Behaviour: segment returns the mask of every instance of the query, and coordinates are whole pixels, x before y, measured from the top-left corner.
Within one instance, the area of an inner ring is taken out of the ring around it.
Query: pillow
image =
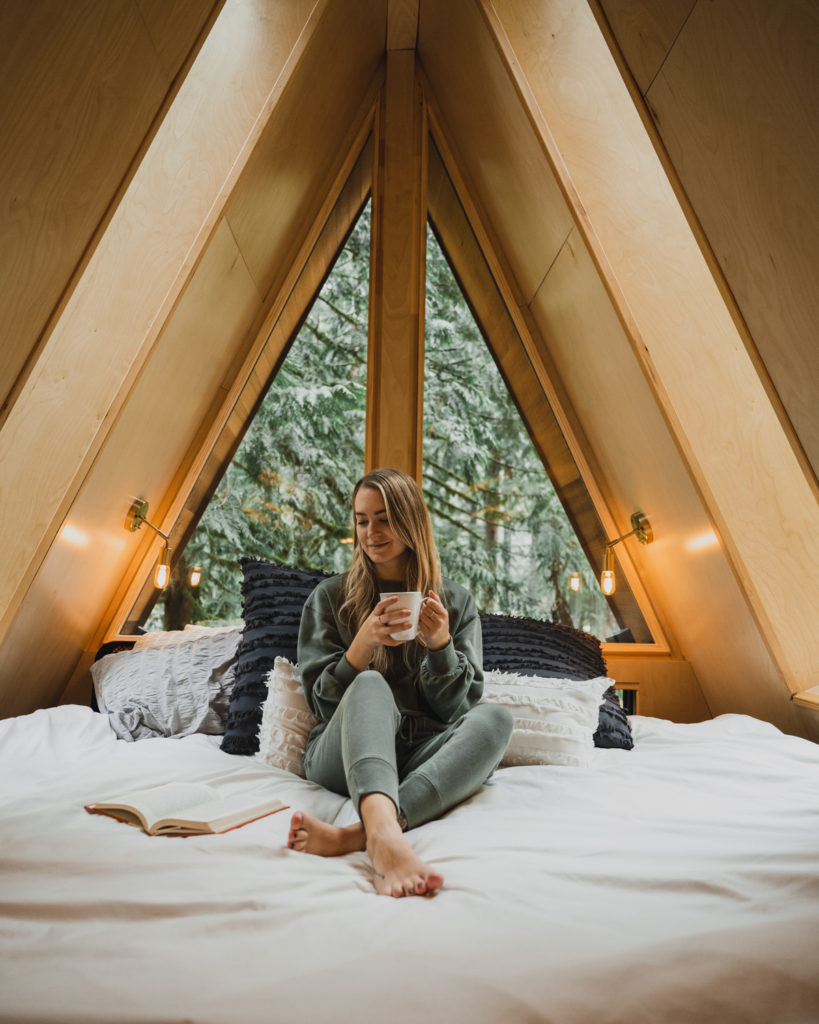
[[[593,735],[598,726],[599,710],[604,693],[611,684],[611,679],[602,677],[586,680],[577,680],[528,676],[489,670],[485,675],[483,701],[507,707],[514,717],[513,733],[506,751],[500,763],[501,767],[527,765],[555,765],[587,767],[592,763],[594,751]]]
[[[610,686],[604,693],[604,699],[600,706],[598,728],[594,735],[595,746],[602,748],[616,748],[629,750],[633,748],[633,739],[628,716],[621,704],[615,691],[615,686]]]
[[[484,669],[506,672],[520,672],[528,675],[581,680],[605,676],[607,671],[599,640],[594,636],[571,627],[543,620],[492,614],[481,614]]]
[[[145,632],[134,637],[133,649],[167,647],[182,643],[187,643],[196,637],[209,637],[214,638],[218,635],[229,635],[235,637],[237,645],[242,629],[242,625],[229,625],[214,627],[204,625],[188,624],[181,630],[170,630],[166,631],[156,630]]]
[[[283,657],[295,664],[297,658],[297,640],[303,604],[318,583],[331,575],[318,571],[300,570],[255,559],[242,559],[243,630],[238,652],[235,683],[231,693],[230,706],[221,749],[228,753],[245,755],[257,753],[259,746],[259,733],[263,706],[267,693],[267,677],[274,667],[276,657]]]
[[[267,677],[268,696],[264,704],[259,735],[259,750],[256,757],[265,763],[300,776],[304,778],[303,760],[308,738],[317,721],[309,709],[296,666],[285,658],[276,657],[274,670]]]
[[[106,655],[92,665],[91,671],[98,708],[109,716],[109,723],[118,737],[127,741],[159,736],[183,736],[198,732],[210,734],[222,734],[227,715],[240,632],[235,628],[196,632],[185,641],[138,648]]]
[[[581,680],[605,676],[607,669],[598,638],[569,626],[542,620],[489,614],[481,616],[483,636],[483,663],[485,669],[507,672],[520,672],[533,676],[556,677]],[[633,744],[628,718],[613,691],[600,706],[598,728],[594,736],[595,746],[631,749]]]

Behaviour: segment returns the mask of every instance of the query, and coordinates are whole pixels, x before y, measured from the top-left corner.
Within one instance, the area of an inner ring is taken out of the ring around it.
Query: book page
[[[98,807],[134,807],[143,813],[149,828],[158,820],[166,818],[190,818],[189,810],[219,799],[217,791],[205,783],[173,782],[124,794],[122,797],[97,802]]]

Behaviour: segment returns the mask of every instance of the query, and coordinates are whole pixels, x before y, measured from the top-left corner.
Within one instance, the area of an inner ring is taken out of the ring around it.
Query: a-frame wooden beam
[[[421,482],[422,454],[426,201],[426,116],[422,92],[416,74],[414,49],[387,50],[385,87],[376,127],[376,157],[373,180],[370,305],[369,313],[366,469],[389,465],[404,470]]]

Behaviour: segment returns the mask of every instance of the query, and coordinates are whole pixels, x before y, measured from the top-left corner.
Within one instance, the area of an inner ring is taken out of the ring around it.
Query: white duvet
[[[218,750],[218,736],[119,742],[102,716],[80,707],[61,707],[0,723],[0,1022],[290,1022],[438,1022],[442,1024],[699,1022],[781,1024],[819,1020],[819,747],[744,716],[725,716],[693,726],[634,717],[634,750],[596,750],[593,768],[523,767],[501,769],[473,800],[411,834],[416,848],[445,875],[444,888],[433,897],[396,900],[375,896],[365,855],[325,859],[286,850],[287,811],[220,836],[184,839],[152,837],[111,819],[86,814],[83,803],[171,779],[217,778],[220,785],[268,789],[291,805],[343,824],[352,820],[350,803],[282,771]]]

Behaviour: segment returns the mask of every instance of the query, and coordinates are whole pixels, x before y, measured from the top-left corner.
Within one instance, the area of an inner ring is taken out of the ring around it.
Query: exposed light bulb
[[[582,581],[581,576],[579,572],[574,572],[570,575],[569,582],[570,588],[573,592],[577,593],[581,589],[581,585]]]
[[[189,576],[189,585],[193,588],[198,587],[201,581],[202,575],[202,571],[200,566],[195,566],[191,568]]]
[[[606,596],[610,596],[615,592],[616,586],[615,574],[613,570],[604,569],[601,574],[600,584],[602,591]]]
[[[167,542],[163,544],[158,564],[155,571],[154,582],[156,588],[161,590],[166,587],[170,579],[169,551]]]

